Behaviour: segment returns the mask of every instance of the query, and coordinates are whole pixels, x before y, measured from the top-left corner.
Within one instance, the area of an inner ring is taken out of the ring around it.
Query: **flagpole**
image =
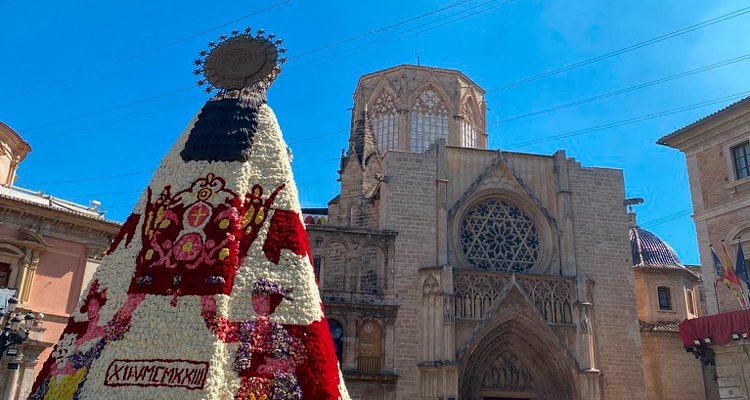
[[[735,288],[731,290],[734,292],[735,297],[737,297],[742,309],[745,310],[747,309],[747,303],[745,300],[745,293],[744,289],[740,280],[736,274],[735,268],[732,264],[728,249],[725,240],[721,240],[722,247],[725,263],[725,272],[729,275],[730,279],[729,281]],[[739,288],[740,296],[737,296],[737,287]]]
[[[715,296],[717,308],[717,314],[721,313],[719,300],[717,286],[719,282],[718,277],[715,280],[713,285],[714,289]]]

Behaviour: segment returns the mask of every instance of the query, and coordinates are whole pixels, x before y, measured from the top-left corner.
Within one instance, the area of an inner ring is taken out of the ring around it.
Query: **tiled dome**
[[[629,231],[631,245],[633,265],[634,267],[667,268],[685,268],[675,251],[665,242],[651,232],[637,226],[632,226]]]

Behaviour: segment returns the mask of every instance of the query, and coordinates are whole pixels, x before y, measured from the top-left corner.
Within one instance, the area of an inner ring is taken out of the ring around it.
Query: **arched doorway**
[[[576,399],[575,362],[560,345],[557,338],[541,320],[522,311],[505,309],[503,315],[496,315],[478,331],[463,350],[461,359],[460,390],[462,400],[503,400],[507,399],[562,400]]]

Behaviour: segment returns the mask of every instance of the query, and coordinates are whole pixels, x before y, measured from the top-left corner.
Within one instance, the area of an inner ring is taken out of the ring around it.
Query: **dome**
[[[629,231],[632,254],[633,267],[680,268],[686,268],[671,246],[652,233],[638,226],[632,226]]]

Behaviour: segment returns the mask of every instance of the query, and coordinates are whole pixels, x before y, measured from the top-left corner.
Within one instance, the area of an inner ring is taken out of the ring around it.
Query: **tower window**
[[[745,178],[750,177],[750,142],[744,142],[744,143],[734,146],[731,149],[732,154],[734,163],[735,172],[735,176],[737,180]]]
[[[371,115],[372,121],[372,127],[374,131],[377,147],[382,155],[388,150],[398,149],[398,117],[395,100],[389,93],[383,92],[376,101]]]
[[[473,148],[477,146],[477,132],[475,115],[467,100],[462,107],[462,112],[463,118],[461,122],[461,146],[464,147]]]
[[[659,308],[661,310],[672,310],[670,290],[668,287],[658,287],[657,290],[658,294]]]
[[[448,133],[448,117],[447,108],[437,93],[431,90],[425,90],[418,97],[411,112],[411,121],[410,148],[412,152],[420,153],[425,151],[439,139],[447,139]]]

